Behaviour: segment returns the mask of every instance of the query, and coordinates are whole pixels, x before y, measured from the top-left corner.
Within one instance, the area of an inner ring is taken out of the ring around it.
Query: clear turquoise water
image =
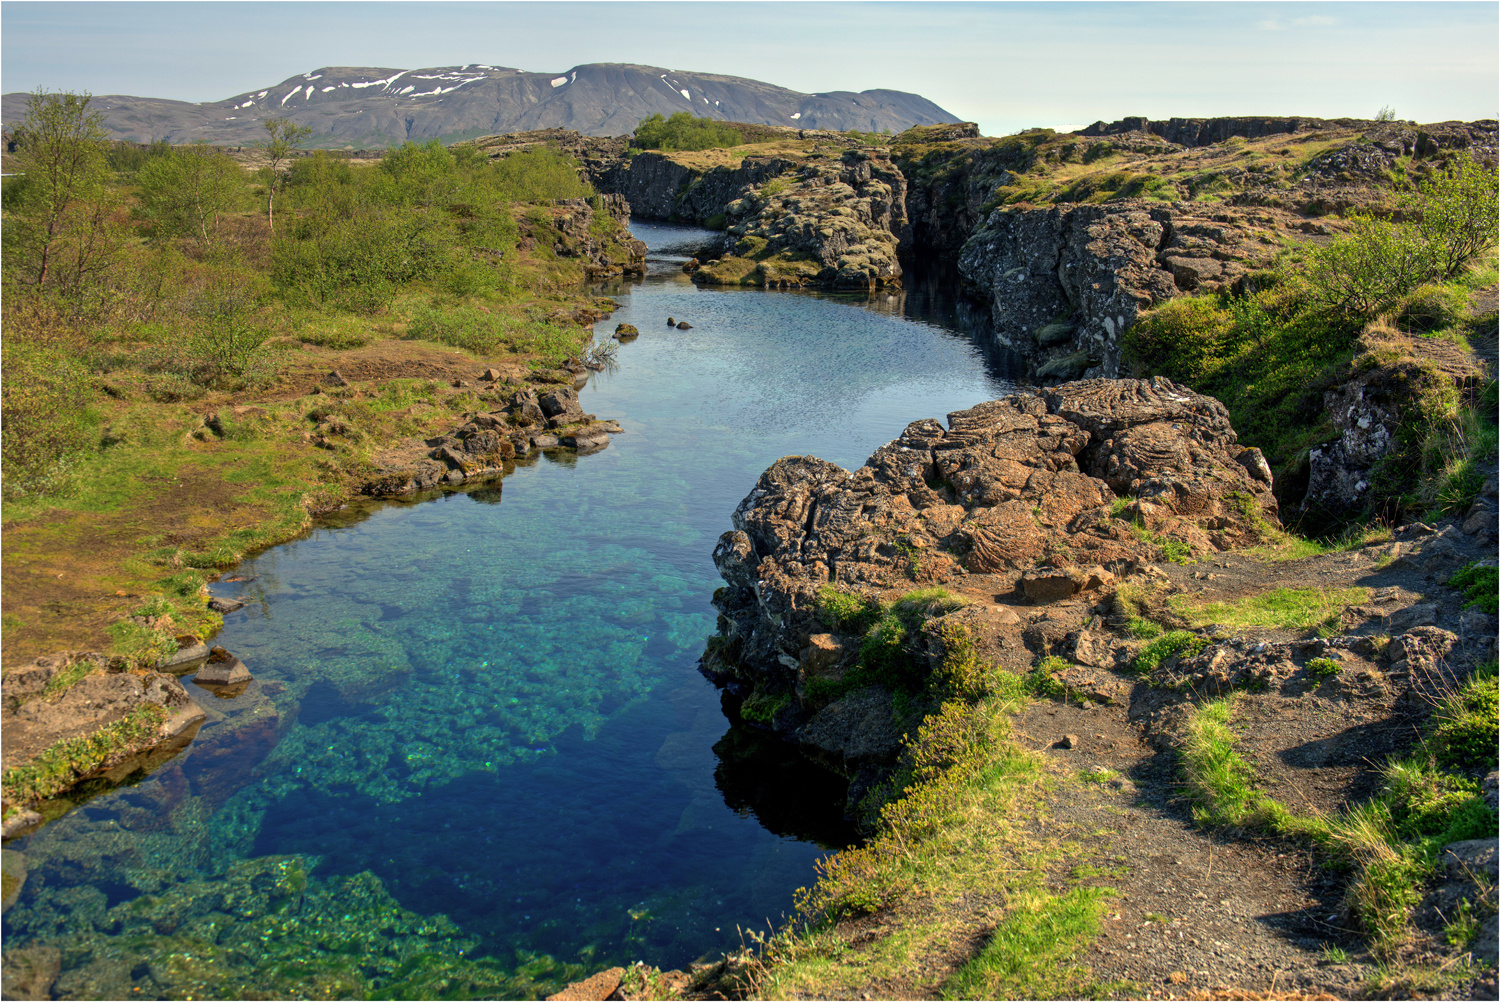
[[[618,370],[596,376],[582,393],[584,408],[627,429],[598,455],[533,460],[490,489],[348,509],[315,533],[250,560],[214,591],[249,599],[216,640],[245,659],[257,681],[236,699],[216,699],[189,685],[212,716],[192,747],[146,780],[97,798],[11,849],[24,850],[30,874],[19,903],[5,915],[6,950],[42,943],[64,947],[60,993],[72,997],[181,997],[254,985],[291,994],[317,974],[328,994],[482,993],[523,968],[502,994],[540,993],[579,968],[639,960],[669,968],[740,943],[736,926],[763,928],[790,910],[793,889],[812,881],[815,858],[848,840],[839,781],[772,746],[746,761],[744,734],[730,739],[717,694],[694,667],[714,624],[712,545],[761,471],[782,454],[814,454],[852,468],[912,420],[969,406],[1007,391],[1003,357],[978,347],[949,303],[936,296],[866,297],[698,289],[676,271],[670,245],[698,235],[666,227],[636,227],[660,261],[645,282],[620,290],[620,310],[599,331],[632,322],[643,334],[620,348]],[[407,971],[417,956],[436,956],[445,990]],[[665,326],[668,314],[695,325],[685,332]]]

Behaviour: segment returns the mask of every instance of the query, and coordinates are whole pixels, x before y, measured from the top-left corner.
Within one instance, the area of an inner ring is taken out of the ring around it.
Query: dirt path
[[[1110,771],[1115,777],[1052,803],[1057,819],[1072,826],[1090,854],[1080,865],[1100,875],[1086,881],[1113,888],[1117,894],[1106,911],[1103,930],[1082,959],[1100,980],[1133,982],[1142,998],[1200,998],[1240,991],[1250,995],[1347,997],[1368,972],[1361,965],[1328,963],[1325,945],[1356,949],[1355,937],[1338,922],[1340,889],[1333,875],[1319,866],[1308,850],[1279,840],[1230,839],[1194,825],[1178,784],[1174,754],[1154,750],[1127,719],[1125,707],[1084,709],[1057,703],[1036,704],[1017,720],[1017,738],[1048,754],[1057,768],[1072,772]],[[1065,733],[1079,737],[1078,748],[1064,749],[1055,746]]]
[[[1187,699],[1141,681],[1119,706],[1036,703],[1017,718],[1016,739],[1048,756],[1057,771],[1106,777],[1049,805],[1086,846],[1085,868],[1119,895],[1110,905],[1102,934],[1082,958],[1101,980],[1127,979],[1146,998],[1352,997],[1369,994],[1372,977],[1383,973],[1346,915],[1343,875],[1327,865],[1327,856],[1291,839],[1213,830],[1194,824],[1175,750]],[[1284,563],[1269,563],[1246,554],[1225,555],[1211,565],[1164,568],[1168,581],[1196,600],[1227,601],[1278,588],[1369,588],[1371,599],[1344,612],[1342,638],[1328,643],[1288,630],[1239,630],[1245,652],[1267,647],[1263,658],[1288,657],[1294,664],[1331,653],[1345,668],[1332,680],[1292,679],[1263,691],[1242,691],[1234,713],[1237,749],[1256,771],[1263,791],[1302,814],[1334,813],[1361,801],[1379,789],[1378,766],[1416,741],[1420,722],[1453,670],[1493,649],[1494,619],[1463,609],[1460,594],[1442,584],[1462,562],[1494,554],[1486,534],[1413,526],[1381,545]],[[1425,673],[1392,664],[1374,648],[1386,635],[1435,623],[1459,635],[1449,664]],[[1439,930],[1417,925],[1407,959],[1436,966],[1446,961]],[[1494,969],[1441,989],[1444,997],[1495,998]]]

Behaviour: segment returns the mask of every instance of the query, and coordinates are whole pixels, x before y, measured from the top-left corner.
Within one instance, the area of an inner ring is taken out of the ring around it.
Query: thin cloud
[[[1327,16],[1306,16],[1293,19],[1292,24],[1298,26],[1320,27],[1327,26],[1332,26],[1337,23],[1335,19]]]

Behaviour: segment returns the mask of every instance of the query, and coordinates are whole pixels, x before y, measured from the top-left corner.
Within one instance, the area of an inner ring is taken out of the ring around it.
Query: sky
[[[1062,129],[1133,115],[1160,118],[1265,114],[1369,118],[1388,106],[1401,118],[1423,122],[1498,117],[1500,4],[1485,2],[1196,3],[1192,2],[797,2],[370,2],[56,2],[0,1],[0,89],[7,93],[42,88],[199,101],[219,100],[328,65],[412,68],[478,63],[555,73],[589,62],[625,62],[750,77],[804,92],[887,88],[918,93],[993,136],[1041,125]]]

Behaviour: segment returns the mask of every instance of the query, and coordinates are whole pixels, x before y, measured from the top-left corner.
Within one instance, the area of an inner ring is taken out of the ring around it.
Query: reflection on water
[[[641,338],[620,348],[620,367],[583,390],[585,408],[626,427],[607,450],[577,462],[523,461],[504,484],[348,509],[306,538],[251,560],[237,573],[252,580],[215,589],[251,601],[217,639],[246,660],[257,680],[234,699],[198,699],[210,717],[192,748],[144,781],[97,798],[10,849],[24,851],[28,883],[5,919],[7,964],[15,971],[56,974],[61,997],[522,996],[544,993],[584,969],[639,959],[667,967],[737,945],[735,928],[777,919],[825,849],[847,843],[841,781],[766,740],[728,729],[715,691],[694,670],[713,623],[711,546],[762,469],[783,454],[814,454],[853,467],[912,420],[970,406],[1005,392],[1006,359],[977,347],[950,306],[922,292],[877,297],[700,289],[672,270],[620,291],[622,308],[608,323],[635,323]],[[702,231],[640,227],[652,247],[700,241]],[[666,327],[667,315],[691,321],[691,331]]]

